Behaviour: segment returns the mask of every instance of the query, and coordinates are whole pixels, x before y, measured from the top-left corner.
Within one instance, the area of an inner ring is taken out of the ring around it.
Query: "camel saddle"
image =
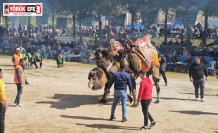
[[[158,54],[156,48],[151,44],[150,40],[150,36],[149,34],[143,37],[144,38],[138,39],[133,43],[134,47],[132,47],[131,52],[136,54],[141,60],[142,66],[143,69],[147,71],[151,69],[154,65],[155,66],[159,67],[159,63]]]
[[[132,52],[136,54],[139,58],[141,58],[143,65],[144,63],[143,67],[144,66],[146,70],[151,68],[153,65],[153,56],[152,52],[145,43],[142,39],[137,39],[134,44],[135,44],[135,47],[132,48]]]

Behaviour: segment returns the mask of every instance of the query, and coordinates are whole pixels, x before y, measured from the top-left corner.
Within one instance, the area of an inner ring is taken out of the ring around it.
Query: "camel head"
[[[105,48],[98,48],[97,50],[92,53],[90,59],[96,59],[97,60],[105,58],[105,59],[109,60],[111,58],[111,54],[110,50],[109,50]]]
[[[104,49],[105,48],[98,48],[97,50],[92,52],[90,57],[88,58],[91,59],[101,59],[103,57],[102,52]]]
[[[90,71],[88,78],[89,79],[88,88],[92,89],[95,88],[96,85],[98,84],[99,74],[96,70],[91,70],[93,71]]]
[[[102,89],[107,82],[107,80],[106,76],[104,72],[101,68],[96,68],[92,69],[88,75],[88,80],[89,80],[88,84],[88,88],[94,90]]]
[[[97,50],[91,53],[90,59],[101,59],[105,56],[103,55],[106,50],[107,52],[107,49],[103,48],[98,48]]]
[[[89,59],[95,59],[95,51],[93,51],[90,55]]]
[[[94,53],[95,60],[96,59],[101,59],[103,57],[102,52],[103,50],[104,52],[104,49],[101,48],[97,49]]]

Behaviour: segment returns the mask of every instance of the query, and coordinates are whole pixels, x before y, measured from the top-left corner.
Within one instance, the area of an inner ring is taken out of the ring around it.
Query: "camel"
[[[118,65],[117,67],[117,62],[112,58],[114,57],[110,55],[109,50],[103,48],[99,48],[98,50],[93,53],[92,58],[95,58],[96,60],[97,67],[91,70],[88,77],[89,80],[88,87],[89,88],[93,90],[98,90],[103,88],[104,86],[104,93],[102,97],[99,101],[101,103],[106,103],[106,99],[109,92],[107,91],[109,83],[112,78],[113,74],[119,70]]]
[[[146,41],[147,36],[146,38],[142,38],[145,40],[139,39],[134,43],[130,40],[126,41],[126,48],[124,49],[118,47],[118,50],[116,50],[116,46],[113,46],[117,44],[114,39],[110,42],[111,48],[112,49],[99,49],[91,56],[94,56],[97,61],[97,67],[101,68],[107,76],[105,77],[108,79],[104,89],[105,89],[103,96],[100,102],[106,102],[107,94],[107,87],[112,76],[114,72],[118,71],[119,62],[120,62],[124,61],[127,66],[126,70],[130,75],[132,81],[133,89],[133,99],[134,103],[133,103],[132,107],[136,107],[136,80],[139,76],[138,72],[143,69],[144,70],[146,70],[148,75],[152,75],[153,80],[156,87],[157,93],[157,99],[156,103],[159,103],[159,98],[160,88],[158,83],[159,81],[159,62],[157,52],[156,53],[155,48],[151,48],[154,49],[153,51],[148,48],[149,45],[152,45],[150,44],[145,44],[149,42],[148,38]],[[141,48],[137,46],[137,45],[141,44],[142,46],[142,42],[146,49],[145,51],[139,49]],[[90,84],[93,80],[90,76],[89,82]],[[144,53],[141,52],[146,52]],[[95,76],[94,79],[96,78]],[[92,86],[94,85],[89,85]],[[105,85],[100,85],[103,86]]]

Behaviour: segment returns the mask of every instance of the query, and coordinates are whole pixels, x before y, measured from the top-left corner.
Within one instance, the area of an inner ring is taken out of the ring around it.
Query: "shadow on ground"
[[[195,94],[193,93],[178,93],[180,94],[184,94],[193,95],[194,98]],[[204,96],[218,96],[218,95],[214,94],[215,95],[209,94],[204,94]]]
[[[195,111],[185,110],[187,111],[183,110],[181,111],[170,111],[168,112],[173,112],[185,114],[194,115],[218,115],[218,113],[208,112],[199,111]]]
[[[137,130],[140,128],[138,127],[128,127],[115,125],[107,124],[86,124],[76,123],[76,125],[80,125],[85,126],[91,128],[106,129],[115,129],[130,130]]]
[[[2,64],[2,66],[10,66],[14,67],[14,65]]]
[[[59,115],[64,118],[74,119],[87,120],[105,120],[106,121],[110,119],[97,118],[84,116],[71,116],[63,115]]]
[[[166,100],[174,100],[187,101],[193,101],[193,99],[187,99],[179,98],[165,97],[160,97],[160,101],[161,99]],[[152,97],[155,98],[157,97]]]
[[[38,104],[51,104],[51,108],[62,109],[73,108],[80,107],[82,105],[90,105],[99,104],[98,100],[100,99],[96,98],[101,96],[86,95],[82,95],[68,94],[55,94],[54,96],[50,98],[52,100],[48,101],[44,101],[36,102]],[[57,101],[52,101],[54,100],[59,100]]]
[[[7,84],[16,84],[14,83],[4,83]]]
[[[7,69],[3,68],[3,71],[14,71],[14,68],[5,68]]]

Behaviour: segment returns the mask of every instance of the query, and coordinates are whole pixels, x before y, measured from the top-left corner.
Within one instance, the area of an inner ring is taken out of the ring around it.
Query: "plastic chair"
[[[207,69],[209,74],[215,75],[216,73],[216,69],[215,68],[216,66],[216,62],[214,60],[213,62],[209,62],[208,67]]]

